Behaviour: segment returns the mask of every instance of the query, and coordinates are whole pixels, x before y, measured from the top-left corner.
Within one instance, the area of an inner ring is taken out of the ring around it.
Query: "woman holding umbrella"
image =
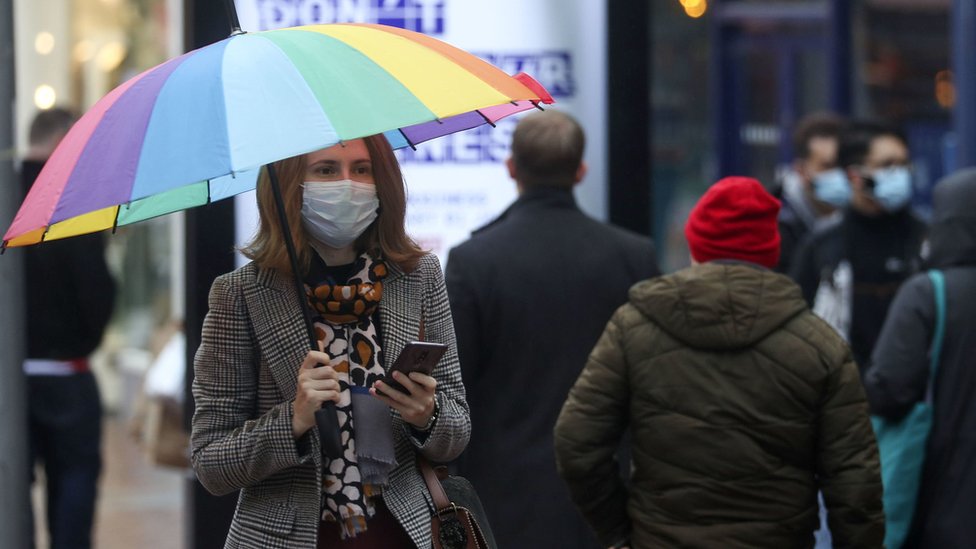
[[[200,482],[215,495],[242,490],[225,547],[431,547],[427,489],[416,464],[416,453],[439,463],[456,458],[468,443],[470,424],[445,288],[438,259],[421,251],[405,232],[405,193],[402,175],[390,145],[383,136],[371,136],[274,163],[287,215],[315,331],[316,349],[309,352],[302,311],[289,278],[294,274],[277,219],[269,177],[263,173],[257,191],[261,228],[244,251],[253,262],[215,280],[195,365],[193,389],[196,405],[192,426],[192,462]],[[392,375],[407,391],[399,392],[380,379],[407,342],[420,339],[447,344],[448,351],[429,376],[418,372]],[[341,458],[323,458],[314,413],[327,401],[336,405],[342,449]]]

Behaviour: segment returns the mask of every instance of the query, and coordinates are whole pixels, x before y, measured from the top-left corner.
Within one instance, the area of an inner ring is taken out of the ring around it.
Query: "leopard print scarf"
[[[325,265],[315,256],[307,281],[306,293],[314,315],[314,327],[320,350],[329,355],[331,364],[339,375],[340,399],[336,407],[340,426],[340,435],[344,450],[342,458],[327,461],[323,472],[322,519],[338,522],[344,539],[366,530],[366,520],[376,512],[371,498],[381,493],[389,472],[396,463],[392,455],[392,423],[384,433],[389,413],[387,406],[368,394],[368,388],[384,374],[381,346],[374,318],[383,294],[383,280],[388,273],[384,261],[363,254],[354,263],[348,280],[337,281],[328,275]],[[373,447],[363,439],[381,437],[379,445],[389,449],[389,462],[379,463],[379,472],[371,454],[357,453],[357,434],[362,447]],[[356,434],[357,418],[370,425],[369,429]]]

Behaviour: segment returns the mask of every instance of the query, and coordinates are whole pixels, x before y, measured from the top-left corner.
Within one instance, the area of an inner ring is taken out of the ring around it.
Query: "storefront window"
[[[910,3],[887,0],[874,0],[861,4],[855,12],[854,24],[855,88],[855,107],[857,115],[885,120],[899,125],[907,135],[912,153],[916,191],[915,205],[918,212],[927,216],[931,202],[931,186],[952,169],[951,109],[956,101],[950,67],[949,0]]]
[[[16,0],[14,5],[16,68],[16,137],[20,154],[27,150],[27,128],[38,110],[59,106],[83,113],[113,88],[180,51],[181,2],[172,0]],[[119,229],[116,234],[105,234],[109,262],[119,290],[112,322],[100,348],[92,360],[107,408],[125,415],[131,406],[143,373],[159,343],[153,336],[178,313],[179,306],[173,302],[173,288],[177,283],[171,266],[173,255],[172,218],[161,218]]]
[[[693,203],[707,187],[709,174],[714,170],[710,135],[709,76],[708,71],[709,36],[706,17],[691,17],[678,0],[653,2],[651,44],[652,70],[652,113],[654,235],[659,251],[659,261],[663,270],[668,271],[687,265],[689,261],[683,234],[683,223]]]

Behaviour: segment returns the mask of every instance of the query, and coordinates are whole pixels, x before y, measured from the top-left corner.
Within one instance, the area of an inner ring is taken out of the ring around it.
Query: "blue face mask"
[[[895,166],[875,171],[872,175],[874,182],[873,196],[886,212],[895,212],[901,210],[910,202],[913,192],[911,172],[906,166]]]
[[[817,174],[813,179],[813,188],[816,199],[827,204],[840,208],[844,207],[849,203],[851,195],[851,187],[844,171],[840,168],[835,168]]]

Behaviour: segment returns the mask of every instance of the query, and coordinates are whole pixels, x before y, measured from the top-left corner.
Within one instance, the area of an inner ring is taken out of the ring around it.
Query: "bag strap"
[[[431,463],[424,457],[418,453],[417,458],[418,466],[433,500],[435,506],[435,510],[440,511],[453,505],[446,492]]]
[[[419,451],[416,455],[418,466],[433,500],[435,506],[435,510],[439,511],[451,506],[451,502],[446,493],[432,465]],[[425,341],[425,311],[422,303],[418,334],[418,341]]]
[[[934,385],[938,369],[940,362],[940,358],[945,334],[946,316],[946,299],[945,280],[944,273],[939,270],[930,270],[927,274],[933,285],[936,310],[936,324],[930,351],[930,360],[929,393]]]

